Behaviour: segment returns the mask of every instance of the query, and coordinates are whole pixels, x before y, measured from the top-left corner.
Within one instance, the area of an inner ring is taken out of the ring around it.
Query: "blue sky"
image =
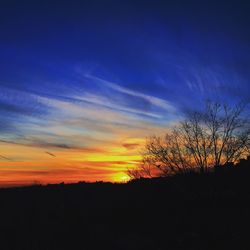
[[[22,167],[27,160],[32,166],[27,171],[36,171],[42,157],[47,157],[42,164],[47,172],[54,171],[49,158],[43,151],[63,152],[63,159],[73,172],[77,169],[77,178],[85,178],[85,160],[66,158],[68,153],[74,151],[75,155],[84,155],[91,150],[97,151],[107,147],[126,148],[126,152],[109,151],[102,154],[114,154],[122,159],[121,167],[102,162],[106,166],[120,174],[130,163],[126,163],[123,157],[137,155],[135,145],[152,133],[161,133],[168,126],[180,118],[186,110],[199,108],[205,99],[219,100],[231,103],[241,100],[249,101],[250,52],[249,5],[246,1],[120,1],[16,1],[1,1],[0,20],[0,137],[3,155],[13,160],[14,164],[7,163],[5,158],[0,159],[2,168],[8,177],[8,168],[10,164],[16,171],[22,161]],[[6,144],[37,149],[42,155],[28,156],[27,151],[19,148],[12,152]],[[104,176],[101,166],[95,167],[95,179],[111,179]],[[29,178],[43,179],[39,171],[39,176]],[[69,180],[63,175],[59,178]],[[88,162],[90,170],[92,165]]]

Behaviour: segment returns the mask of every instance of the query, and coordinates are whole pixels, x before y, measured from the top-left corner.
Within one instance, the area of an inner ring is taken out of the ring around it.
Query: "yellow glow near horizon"
[[[119,182],[124,183],[129,181],[130,179],[128,175],[124,172],[121,172],[114,174],[112,181],[113,182]]]
[[[124,140],[123,143],[112,145],[99,145],[95,148],[87,149],[47,149],[37,146],[34,147],[16,144],[0,143],[0,150],[2,157],[0,160],[0,186],[19,185],[24,185],[36,183],[40,183],[45,184],[50,183],[88,181],[97,181],[126,182],[130,179],[126,174],[126,170],[129,168],[133,168],[137,165],[141,158],[138,149],[143,141],[139,138],[129,138],[128,140]],[[53,155],[48,154],[47,151],[51,152]],[[100,148],[105,150],[100,150]]]

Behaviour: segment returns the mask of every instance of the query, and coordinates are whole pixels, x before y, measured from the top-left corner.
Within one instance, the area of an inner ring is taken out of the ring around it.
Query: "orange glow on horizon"
[[[98,145],[98,148],[89,150],[83,149],[44,149],[40,147],[33,147],[25,145],[6,143],[0,143],[0,150],[2,158],[0,158],[0,186],[14,186],[36,184],[40,184],[59,183],[63,182],[68,183],[73,183],[81,181],[93,182],[97,181],[126,182],[130,179],[126,174],[126,170],[129,168],[134,168],[139,162],[141,158],[139,152],[144,140],[140,138],[129,138],[128,140],[124,140],[123,143],[114,143],[114,145]],[[105,149],[100,151],[99,148]]]

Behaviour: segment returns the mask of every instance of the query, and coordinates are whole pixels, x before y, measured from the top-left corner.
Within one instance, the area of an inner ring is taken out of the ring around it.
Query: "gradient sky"
[[[11,185],[33,183],[73,182],[82,180],[93,181],[99,180],[110,181],[122,181],[126,179],[124,172],[127,168],[134,167],[140,160],[139,152],[147,135],[164,133],[169,125],[175,123],[187,110],[200,107],[205,98],[233,102],[243,99],[249,102],[250,94],[250,7],[248,1],[190,1],[128,0],[112,1],[102,0],[76,1],[52,0],[14,1],[1,1],[0,13],[0,185]]]

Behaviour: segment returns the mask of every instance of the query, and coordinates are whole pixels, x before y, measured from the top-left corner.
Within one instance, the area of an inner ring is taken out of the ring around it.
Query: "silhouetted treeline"
[[[137,179],[143,177],[151,177],[157,175],[166,176],[194,171],[205,172],[210,171],[213,167],[231,163],[232,162],[238,162],[240,158],[245,158],[249,155],[250,149],[250,129],[249,106],[241,102],[236,105],[229,105],[211,101],[207,101],[203,107],[198,110],[189,111],[182,120],[175,122],[175,125],[169,127],[164,136],[152,136],[147,138],[145,146],[141,153],[142,159],[141,164],[133,169],[129,168],[127,171],[128,176],[133,179]]]
[[[29,250],[96,249],[136,250],[161,249],[197,249],[201,250],[212,249],[249,249],[250,203],[250,166],[249,161],[242,161],[240,165],[236,166],[221,167],[213,172],[201,174],[195,173],[183,174],[167,178],[140,179],[126,184],[99,183],[57,184],[59,185],[38,186],[4,189],[0,189],[0,248],[6,250]]]

